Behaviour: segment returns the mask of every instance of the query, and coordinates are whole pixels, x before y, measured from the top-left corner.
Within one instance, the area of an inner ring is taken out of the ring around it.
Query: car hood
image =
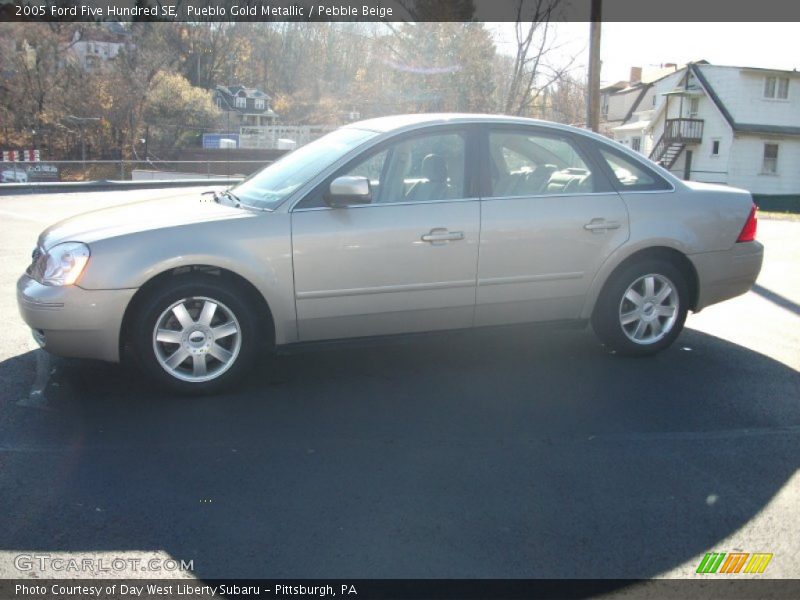
[[[76,241],[89,244],[99,240],[144,231],[218,220],[250,217],[255,215],[251,210],[215,203],[211,196],[203,196],[197,191],[182,196],[165,199],[147,200],[93,211],[63,220],[47,228],[41,235],[38,242],[40,247],[46,250],[61,242]]]

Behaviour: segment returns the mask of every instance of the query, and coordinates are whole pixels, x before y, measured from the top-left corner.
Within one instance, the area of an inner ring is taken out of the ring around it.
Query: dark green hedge
[[[765,211],[780,212],[800,213],[800,194],[777,195],[757,194],[753,194],[754,201],[760,209]]]

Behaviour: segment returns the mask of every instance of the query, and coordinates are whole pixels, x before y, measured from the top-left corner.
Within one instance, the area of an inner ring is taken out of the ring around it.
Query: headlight
[[[44,265],[40,272],[40,282],[45,285],[58,286],[72,285],[77,282],[85,267],[90,257],[90,251],[87,245],[77,242],[67,242],[56,245],[47,252],[44,257]]]

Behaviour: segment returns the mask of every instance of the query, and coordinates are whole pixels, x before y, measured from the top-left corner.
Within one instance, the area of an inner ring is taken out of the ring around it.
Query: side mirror
[[[342,176],[333,180],[330,185],[328,193],[325,196],[325,200],[328,205],[332,207],[344,207],[349,205],[362,204],[369,204],[371,201],[371,194],[370,183],[368,178],[360,176]]]

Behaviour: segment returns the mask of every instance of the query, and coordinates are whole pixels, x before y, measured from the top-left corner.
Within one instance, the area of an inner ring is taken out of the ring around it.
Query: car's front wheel
[[[671,345],[681,332],[687,315],[689,294],[686,280],[682,272],[671,263],[663,260],[649,259],[635,262],[623,268],[612,276],[600,296],[593,315],[592,324],[596,333],[605,344],[619,353],[627,355],[647,355],[656,353]]]
[[[133,347],[137,360],[144,370],[156,380],[179,392],[198,393],[212,393],[227,389],[240,379],[251,365],[256,354],[258,323],[252,307],[244,295],[210,278],[199,278],[193,280],[173,282],[157,290],[144,300],[138,311],[134,325]]]

